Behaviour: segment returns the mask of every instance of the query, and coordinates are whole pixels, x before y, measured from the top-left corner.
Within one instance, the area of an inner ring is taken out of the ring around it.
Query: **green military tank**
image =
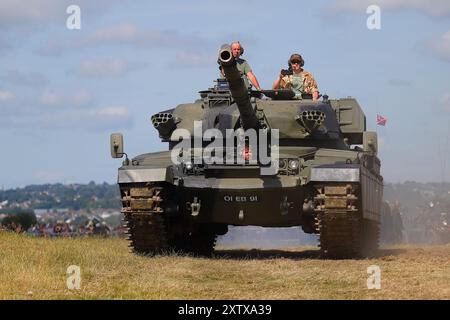
[[[248,90],[237,68],[229,46],[221,46],[218,59],[226,79],[219,79],[214,87],[200,92],[200,99],[153,115],[151,121],[163,142],[168,142],[168,150],[136,156],[130,161],[127,157],[118,171],[118,181],[130,245],[134,252],[141,254],[163,254],[172,250],[208,256],[213,252],[217,236],[226,234],[229,226],[243,226],[284,227],[301,226],[304,232],[320,235],[320,250],[325,257],[358,257],[371,255],[377,250],[383,182],[377,150],[377,133],[366,131],[365,115],[355,98],[329,99],[326,95],[318,102],[306,96],[301,100],[293,100],[294,93],[289,90],[270,90],[259,92]],[[123,157],[123,136],[119,133],[111,134],[111,153],[114,158]]]

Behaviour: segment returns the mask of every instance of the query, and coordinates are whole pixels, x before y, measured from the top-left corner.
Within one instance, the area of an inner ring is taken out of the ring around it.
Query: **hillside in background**
[[[120,209],[119,190],[117,185],[104,183],[100,184],[91,182],[88,184],[54,184],[32,185],[20,188],[5,190],[0,190],[0,208],[6,208],[17,207],[33,209],[67,209],[72,210],[105,208],[114,209]],[[450,183],[428,183],[406,182],[399,184],[386,184],[384,191],[384,199],[392,203],[399,200],[403,213],[409,215],[423,211],[423,207],[438,205],[445,210],[450,211]]]
[[[20,188],[5,190],[0,191],[0,208],[6,208],[17,207],[31,209],[56,209],[83,210],[104,208],[113,209],[119,209],[121,206],[119,198],[119,190],[117,184],[98,184],[91,182],[88,184],[71,184],[65,185],[60,183],[56,184],[32,185]]]
[[[117,184],[98,184],[91,182],[87,184],[56,184],[34,185],[8,190],[0,190],[0,221],[17,210],[35,211],[39,223],[50,223],[49,228],[59,221],[64,221],[74,225],[74,229],[78,230],[79,226],[94,217],[105,222],[113,229],[119,228],[121,219],[120,208],[119,190]],[[398,208],[402,223],[394,228],[394,222],[382,222],[381,240],[388,243],[404,241],[412,243],[446,243],[447,240],[442,240],[441,229],[447,227],[450,210],[450,184],[405,182],[400,184],[385,184],[384,197],[392,206]],[[283,246],[292,246],[300,243],[312,245],[317,244],[317,236],[304,234],[300,227],[286,228],[265,228],[250,226],[248,227],[230,227],[228,234],[219,238],[219,243],[231,246],[235,245],[258,248],[271,248]],[[448,239],[448,231],[444,236]],[[391,235],[397,235],[394,240]]]

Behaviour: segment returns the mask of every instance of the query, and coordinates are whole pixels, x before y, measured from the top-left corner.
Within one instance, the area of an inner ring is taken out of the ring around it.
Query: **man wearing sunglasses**
[[[273,89],[289,89],[293,90],[295,94],[294,99],[302,99],[302,94],[312,95],[312,100],[315,101],[318,99],[318,90],[317,83],[310,72],[306,71],[302,68],[304,64],[304,60],[300,54],[293,53],[288,61],[289,69],[287,70],[281,70],[278,78],[273,84]]]

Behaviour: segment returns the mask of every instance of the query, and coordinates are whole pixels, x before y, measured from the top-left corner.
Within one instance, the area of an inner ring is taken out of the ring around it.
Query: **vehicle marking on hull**
[[[229,203],[230,202],[241,202],[239,203],[248,202],[259,202],[260,200],[261,199],[257,196],[259,195],[236,195],[224,195],[223,198],[224,201]]]

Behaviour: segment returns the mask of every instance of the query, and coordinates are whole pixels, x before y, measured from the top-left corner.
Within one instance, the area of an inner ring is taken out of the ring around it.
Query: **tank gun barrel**
[[[251,104],[249,94],[247,89],[236,64],[235,58],[233,57],[231,47],[228,45],[223,45],[219,51],[219,58],[218,60],[223,70],[225,77],[228,81],[231,94],[237,105],[240,113],[242,125],[245,131],[250,128],[258,129],[259,122],[255,112]]]

